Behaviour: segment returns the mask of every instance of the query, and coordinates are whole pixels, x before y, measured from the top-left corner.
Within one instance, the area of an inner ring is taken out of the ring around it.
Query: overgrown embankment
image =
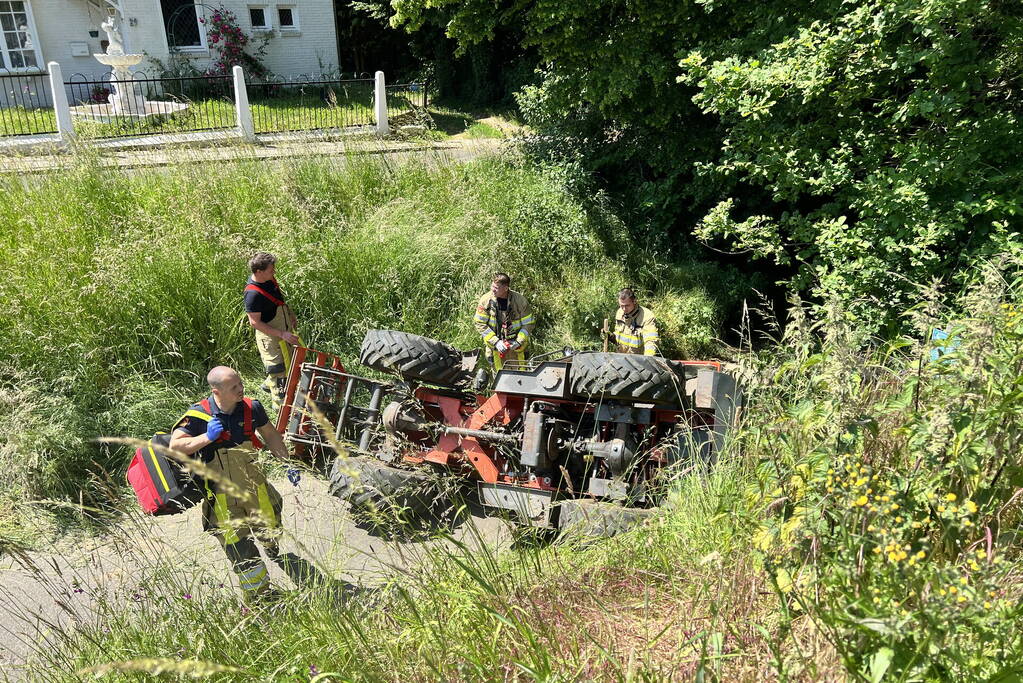
[[[375,159],[353,158],[279,163],[199,164],[127,175],[104,170],[89,160],[72,161],[61,173],[25,183],[9,177],[0,191],[0,301],[0,519],[11,533],[12,508],[22,500],[52,497],[103,504],[93,493],[95,480],[120,476],[128,454],[96,447],[90,441],[98,435],[143,436],[167,427],[186,405],[204,392],[203,376],[214,363],[234,364],[250,379],[259,375],[259,362],[240,306],[247,259],[254,250],[271,250],[280,256],[279,278],[296,310],[305,342],[343,357],[353,367],[363,333],[373,327],[401,329],[442,339],[466,349],[479,343],[471,326],[471,310],[495,270],[506,270],[537,308],[537,348],[595,346],[602,318],[613,312],[615,289],[630,283],[646,289],[663,323],[666,352],[687,355],[712,354],[723,315],[746,292],[738,276],[698,262],[650,266],[639,245],[628,244],[619,219],[597,201],[586,207],[563,190],[557,176],[506,159],[490,158],[463,165],[418,162],[393,165]]]
[[[1007,681],[1019,679],[1023,636],[1018,626],[1023,594],[1020,549],[1023,355],[1023,282],[1006,282],[997,266],[978,271],[975,284],[950,309],[931,291],[908,314],[916,332],[889,342],[867,339],[835,309],[794,308],[784,335],[761,353],[741,359],[748,399],[745,420],[713,469],[679,476],[662,512],[641,529],[582,548],[570,545],[526,548],[500,555],[463,547],[426,549],[420,569],[400,573],[382,591],[342,606],[323,588],[292,592],[282,604],[252,611],[229,594],[214,602],[153,600],[126,608],[96,599],[104,624],[61,634],[36,667],[40,680],[69,680],[69,672],[94,667],[134,681],[139,672],[222,672],[225,680],[623,680],[732,680]],[[937,324],[952,334],[940,349],[922,341]]]

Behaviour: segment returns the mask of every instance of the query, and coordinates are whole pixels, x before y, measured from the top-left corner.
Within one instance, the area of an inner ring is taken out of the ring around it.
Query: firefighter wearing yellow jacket
[[[618,295],[619,307],[616,314],[614,334],[618,353],[637,354],[653,356],[658,354],[659,337],[654,314],[648,309],[638,305],[634,291],[630,288],[623,288]]]
[[[493,279],[490,291],[483,295],[480,299],[474,315],[474,324],[483,340],[487,357],[492,360],[495,371],[500,371],[506,361],[524,361],[526,351],[535,322],[529,303],[521,294],[510,289],[510,276],[504,273],[496,273]]]

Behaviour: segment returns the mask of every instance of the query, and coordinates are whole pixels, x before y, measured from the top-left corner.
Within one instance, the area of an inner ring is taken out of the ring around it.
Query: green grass
[[[484,138],[497,139],[504,138],[505,134],[499,129],[489,124],[482,122],[475,122],[466,129],[465,134],[467,138]]]
[[[261,248],[278,253],[280,278],[296,310],[306,343],[339,355],[355,370],[359,344],[367,328],[394,328],[442,339],[465,349],[479,346],[470,313],[495,270],[509,271],[537,309],[536,349],[596,347],[601,320],[613,311],[615,291],[627,282],[649,283],[648,305],[665,308],[664,351],[681,357],[714,353],[723,315],[743,291],[741,277],[703,264],[677,264],[647,276],[644,254],[619,255],[605,247],[604,237],[623,233],[618,219],[604,208],[583,208],[552,176],[503,159],[483,159],[464,165],[411,162],[398,165],[360,157],[279,163],[197,164],[120,176],[87,159],[72,159],[61,172],[26,183],[8,176],[0,193],[0,265],[7,275],[0,282],[0,344],[12,351],[0,361],[0,397],[8,408],[0,418],[0,516],[12,523],[23,500],[53,497],[104,503],[93,480],[120,477],[129,454],[123,449],[96,446],[91,440],[100,435],[146,436],[169,425],[184,405],[205,392],[202,379],[211,365],[226,363],[238,367],[249,381],[261,371],[249,328],[242,320],[241,297],[248,255]]]
[[[396,573],[371,596],[344,606],[323,589],[298,589],[280,606],[244,610],[230,585],[195,600],[184,599],[189,583],[157,564],[144,572],[170,591],[126,604],[122,596],[92,596],[100,620],[56,631],[31,670],[37,680],[72,680],[88,667],[110,668],[114,680],[137,680],[174,664],[179,674],[221,671],[221,680],[305,679],[320,674],[351,680],[608,679],[989,681],[1018,678],[1021,643],[1020,446],[1023,429],[1023,283],[1014,280],[1022,264],[1008,257],[977,269],[976,284],[956,299],[925,290],[907,315],[916,333],[893,341],[866,338],[833,306],[793,308],[780,338],[738,359],[747,397],[744,421],[713,470],[682,477],[654,521],[621,537],[594,544],[481,551],[469,545],[422,545],[411,551],[414,568]],[[711,353],[717,322],[744,282],[725,270],[618,253],[620,220],[601,206],[584,207],[563,190],[556,175],[493,157],[460,166],[416,163],[393,165],[362,158],[270,164],[200,165],[116,177],[88,160],[71,163],[62,175],[26,183],[8,179],[0,195],[1,341],[11,352],[0,361],[0,448],[3,503],[9,511],[39,495],[124,500],[101,485],[118,477],[128,454],[89,444],[99,434],[145,435],[162,427],[203,390],[202,375],[213,362],[235,363],[250,378],[258,377],[258,361],[239,311],[245,256],[258,247],[279,253],[281,280],[296,306],[306,340],[353,363],[364,330],[390,326],[474,347],[471,306],[495,269],[507,269],[538,310],[538,349],[592,346],[618,286],[628,281],[653,291],[644,299],[662,316],[670,356]],[[931,327],[950,329],[958,347],[939,362],[929,361]]]
[[[0,108],[0,136],[15,135],[28,135],[53,133],[57,131],[56,117],[52,108],[27,109],[23,107]]]
[[[1017,405],[1023,376],[1023,282],[1010,280],[1020,263],[980,268],[976,282],[951,308],[927,291],[909,315],[920,335],[883,343],[865,338],[835,309],[792,309],[788,327],[778,342],[740,360],[747,393],[746,417],[715,467],[677,479],[661,512],[644,526],[616,538],[583,545],[527,546],[500,552],[467,544],[423,545],[411,551],[412,567],[395,573],[378,591],[343,606],[323,587],[292,592],[282,606],[247,611],[227,588],[206,600],[183,600],[179,594],[126,607],[97,595],[101,622],[59,632],[37,661],[38,680],[67,680],[91,670],[109,671],[116,681],[159,670],[178,659],[179,672],[223,671],[226,681],[324,677],[317,680],[765,680],[986,681],[1019,679],[1023,577],[1019,542],[1021,469],[1018,453],[1023,417]],[[930,361],[929,331],[936,323],[952,331],[959,346],[942,360]]]
[[[375,120],[372,105],[372,87],[360,86],[356,88],[315,86],[304,89],[289,87],[285,93],[260,94],[257,90],[249,101],[257,134],[373,125]],[[174,116],[149,118],[140,120],[99,123],[80,118],[75,119],[76,132],[84,138],[96,138],[157,133],[170,133],[213,128],[231,128],[236,126],[234,101],[229,95],[220,97],[192,99],[184,96],[174,99],[189,103],[189,110]],[[56,120],[52,109],[26,109],[19,107],[0,110],[0,136],[6,136],[56,132]],[[414,93],[400,91],[388,93],[388,113],[393,117],[410,111],[421,96]]]

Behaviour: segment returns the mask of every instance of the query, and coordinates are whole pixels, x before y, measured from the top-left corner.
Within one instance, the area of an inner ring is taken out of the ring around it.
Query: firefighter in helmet
[[[255,331],[256,342],[267,376],[262,386],[272,394],[275,406],[283,402],[285,386],[295,345],[302,345],[295,331],[297,327],[296,317],[284,300],[284,295],[275,277],[276,256],[265,252],[258,252],[248,261],[252,274],[244,289],[244,304],[249,323]]]
[[[659,337],[654,314],[647,308],[638,305],[634,290],[630,288],[622,288],[618,294],[618,301],[619,307],[616,313],[614,333],[618,353],[637,354],[651,356],[658,355]]]
[[[231,562],[247,601],[270,592],[270,577],[254,541],[258,538],[267,556],[276,563],[297,583],[318,579],[320,574],[308,561],[292,553],[280,553],[278,543],[281,530],[282,497],[254,462],[256,450],[264,444],[278,458],[288,458],[286,445],[272,424],[259,401],[244,396],[243,383],[238,373],[230,367],[219,366],[212,369],[206,377],[212,394],[190,408],[175,426],[170,442],[170,448],[200,460],[209,474],[205,476],[205,497],[202,508],[204,530],[216,536]]]
[[[491,360],[495,371],[499,371],[508,361],[521,361],[525,359],[526,350],[535,324],[535,320],[529,303],[522,294],[510,289],[511,279],[507,273],[496,273],[493,277],[490,290],[481,297],[474,315],[474,324],[482,338],[487,358]]]

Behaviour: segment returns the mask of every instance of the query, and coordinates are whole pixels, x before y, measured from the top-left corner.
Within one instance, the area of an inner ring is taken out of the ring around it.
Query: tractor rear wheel
[[[572,358],[570,391],[575,395],[587,399],[592,397],[643,402],[681,404],[685,389],[685,377],[674,365],[659,357],[616,353],[591,352],[578,354]]]
[[[368,367],[395,374],[406,379],[418,380],[446,387],[458,387],[469,383],[471,374],[462,367],[462,353],[447,343],[420,336],[392,330],[372,329],[367,331],[361,346],[360,363]]]
[[[587,499],[573,499],[562,501],[559,505],[559,517],[558,526],[563,535],[571,537],[611,537],[627,531],[637,526],[653,515],[654,509],[631,508],[603,501]]]

